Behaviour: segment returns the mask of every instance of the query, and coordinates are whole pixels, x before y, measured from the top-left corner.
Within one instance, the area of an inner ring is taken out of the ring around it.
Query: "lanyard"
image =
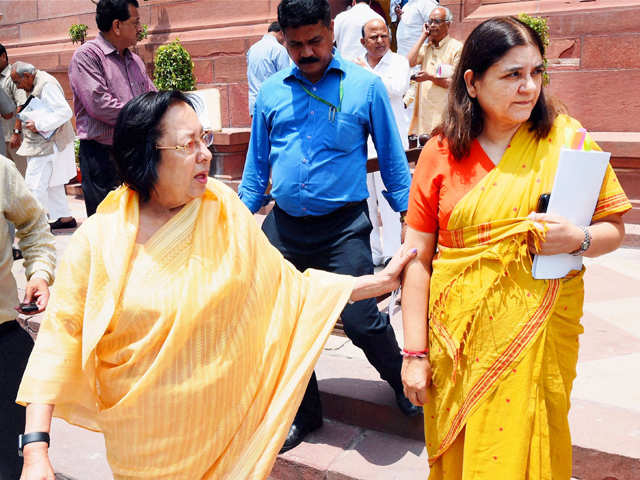
[[[329,110],[329,121],[335,121],[336,112],[340,112],[343,98],[343,79],[344,73],[341,73],[341,76],[339,86],[339,104],[340,105],[336,106],[330,102],[308,90],[304,85],[298,78],[298,80],[303,90],[311,97],[330,107]]]

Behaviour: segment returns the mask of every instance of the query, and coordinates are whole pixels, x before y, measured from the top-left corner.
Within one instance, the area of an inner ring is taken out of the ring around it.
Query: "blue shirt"
[[[261,207],[270,176],[272,180],[272,195],[279,207],[292,216],[321,215],[327,214],[349,202],[360,201],[368,197],[366,182],[367,138],[371,135],[377,151],[381,175],[387,191],[383,193],[394,211],[403,211],[407,209],[410,184],[410,172],[386,90],[380,78],[351,62],[344,60],[336,53],[319,81],[315,85],[307,80],[295,65],[275,74],[265,82],[257,97],[248,152],[239,193],[240,198],[251,211],[255,212]],[[332,120],[329,106],[305,92],[302,83],[312,93],[336,106],[340,104],[339,94],[341,78],[344,92],[341,109]]]
[[[252,116],[256,97],[259,90],[263,82],[273,74],[280,70],[289,67],[290,63],[290,58],[285,48],[277,40],[272,34],[265,34],[261,40],[251,46],[247,53],[247,75],[249,90],[249,111]]]

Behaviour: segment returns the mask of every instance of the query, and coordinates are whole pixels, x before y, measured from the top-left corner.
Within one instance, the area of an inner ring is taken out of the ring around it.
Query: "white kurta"
[[[379,264],[387,258],[392,256],[400,247],[401,226],[398,212],[393,211],[382,194],[385,189],[380,173],[376,172],[367,174],[367,185],[369,193],[368,201],[369,213],[373,228],[370,239],[374,264]],[[404,109],[403,97],[409,87],[410,67],[407,59],[389,50],[373,69],[369,66],[365,56],[360,57],[366,69],[379,76],[383,82],[388,93],[398,129],[404,148],[408,148],[408,120]],[[368,158],[377,156],[371,137],[368,138]],[[381,223],[378,218],[378,209],[380,210]]]
[[[52,138],[53,154],[28,157],[25,178],[26,184],[48,213],[51,220],[55,221],[59,218],[71,216],[63,186],[72,178],[76,176],[75,154],[72,141],[62,151],[58,150]],[[38,120],[35,125],[38,131],[46,132],[54,130],[71,119],[72,112],[61,91],[54,84],[48,84],[43,87],[40,99],[51,109],[51,114]]]
[[[424,24],[428,21],[431,11],[438,6],[438,2],[431,0],[409,0],[402,10],[403,12],[397,28],[397,53],[401,55],[406,56],[414,45],[418,42],[422,33]]]
[[[349,60],[353,60],[360,56],[364,55],[366,52],[360,41],[362,37],[362,26],[369,21],[373,19],[380,19],[386,24],[385,20],[365,3],[357,3],[355,6],[337,15],[334,20],[334,34],[337,49],[343,58]]]

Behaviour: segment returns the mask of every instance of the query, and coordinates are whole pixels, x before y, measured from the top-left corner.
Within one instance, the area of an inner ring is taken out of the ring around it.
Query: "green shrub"
[[[549,84],[550,78],[547,72],[548,62],[545,54],[550,41],[549,29],[546,18],[531,16],[525,13],[518,14],[518,19],[532,28],[538,35],[542,42],[544,48],[543,55],[543,62],[545,70],[543,77],[543,83],[545,86]]]
[[[137,36],[137,40],[140,41],[141,41],[148,37],[148,25],[146,24],[142,24],[142,27],[140,32]]]
[[[88,27],[86,24],[73,24],[69,29],[69,35],[73,43],[78,43],[83,44],[86,38]]]
[[[154,61],[155,65],[154,78],[154,83],[159,90],[170,90],[175,89],[183,91],[193,90],[195,85],[195,80],[193,72],[194,65],[188,51],[180,44],[179,38],[170,43],[159,47],[156,52]]]

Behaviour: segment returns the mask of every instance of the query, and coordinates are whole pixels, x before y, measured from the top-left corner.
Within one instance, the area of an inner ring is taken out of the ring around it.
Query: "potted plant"
[[[69,29],[69,35],[73,43],[78,43],[83,44],[85,41],[88,28],[87,24],[73,24]]]
[[[188,51],[180,44],[179,38],[168,44],[159,47],[156,52],[154,60],[154,84],[160,90],[170,90],[175,89],[183,91],[189,91],[194,89],[195,85],[195,78],[193,73],[194,65]]]
[[[137,38],[138,41],[141,41],[148,37],[148,25],[146,24],[142,24],[142,26],[141,30],[138,35]]]
[[[518,14],[518,19],[532,28],[538,35],[543,43],[544,51],[545,53],[550,41],[549,28],[546,18],[531,16],[525,13]],[[549,84],[550,78],[547,72],[548,62],[546,55],[543,58],[543,62],[545,70],[543,74],[543,82],[545,86]]]

